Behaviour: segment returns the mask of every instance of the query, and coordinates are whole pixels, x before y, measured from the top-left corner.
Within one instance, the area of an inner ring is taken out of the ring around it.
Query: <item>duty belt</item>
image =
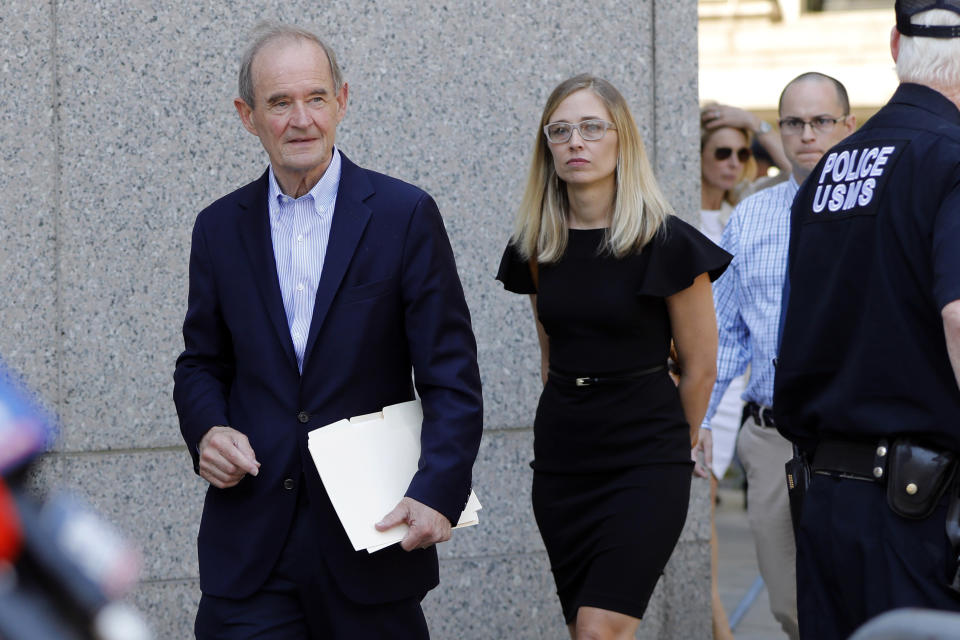
[[[839,440],[823,440],[817,446],[811,467],[813,473],[877,482],[886,486],[888,504],[893,511],[906,518],[926,518],[933,512],[943,495],[952,485],[951,498],[957,497],[957,487],[953,485],[957,455],[950,451],[931,447],[919,443],[910,438],[896,438],[888,445],[888,440],[880,440],[874,443]]]
[[[818,445],[812,461],[811,470],[815,473],[837,474],[843,477],[873,481],[884,481],[889,448],[885,439],[874,443],[839,440],[823,440]]]

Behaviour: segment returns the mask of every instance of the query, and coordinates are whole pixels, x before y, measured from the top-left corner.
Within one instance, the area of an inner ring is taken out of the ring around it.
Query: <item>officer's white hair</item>
[[[901,35],[899,53],[896,66],[898,76],[901,82],[911,82],[943,89],[960,89],[960,38],[946,38],[914,37]],[[912,24],[953,26],[960,25],[960,15],[950,10],[936,9],[917,13],[911,20]]]

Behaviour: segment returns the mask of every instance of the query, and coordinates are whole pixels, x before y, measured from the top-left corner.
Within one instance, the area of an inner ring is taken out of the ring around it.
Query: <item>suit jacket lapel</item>
[[[278,278],[272,242],[267,199],[268,195],[268,175],[266,171],[261,178],[249,187],[246,200],[240,200],[240,236],[254,273],[254,278],[265,308],[284,351],[292,365],[297,368],[296,357],[288,325]]]
[[[361,168],[354,164],[341,152],[341,176],[327,249],[318,286],[304,357],[304,371],[308,365],[313,348],[331,305],[358,245],[371,215],[371,210],[363,201],[373,193],[373,187]]]

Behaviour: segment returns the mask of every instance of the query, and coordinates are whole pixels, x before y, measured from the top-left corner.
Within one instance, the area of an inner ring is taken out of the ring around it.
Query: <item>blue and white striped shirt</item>
[[[296,199],[281,193],[271,165],[269,172],[268,205],[273,248],[282,298],[299,368],[302,373],[305,350],[318,286],[327,248],[341,173],[341,158],[338,150],[334,148],[330,163],[320,181],[306,194]]]
[[[774,381],[774,360],[777,350],[777,334],[789,243],[791,205],[800,186],[792,175],[789,180],[758,192],[743,201],[735,208],[721,239],[720,245],[734,256],[727,270],[714,284],[713,288],[719,334],[717,377],[702,426],[707,428],[731,379],[744,372],[749,363],[752,373],[741,399],[768,407],[772,405]]]

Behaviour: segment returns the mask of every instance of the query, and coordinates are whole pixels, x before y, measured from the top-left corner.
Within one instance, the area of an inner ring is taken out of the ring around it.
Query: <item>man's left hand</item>
[[[417,549],[425,549],[437,543],[449,540],[451,536],[451,523],[444,515],[428,506],[408,497],[404,497],[393,510],[375,525],[377,530],[384,531],[403,523],[409,525],[409,531],[401,542],[401,547],[406,551]]]
[[[706,478],[711,474],[713,445],[712,444],[712,431],[705,428],[701,428],[698,440],[691,451],[691,457],[695,464],[694,475]],[[703,464],[700,463],[700,453],[702,453],[703,460]]]

